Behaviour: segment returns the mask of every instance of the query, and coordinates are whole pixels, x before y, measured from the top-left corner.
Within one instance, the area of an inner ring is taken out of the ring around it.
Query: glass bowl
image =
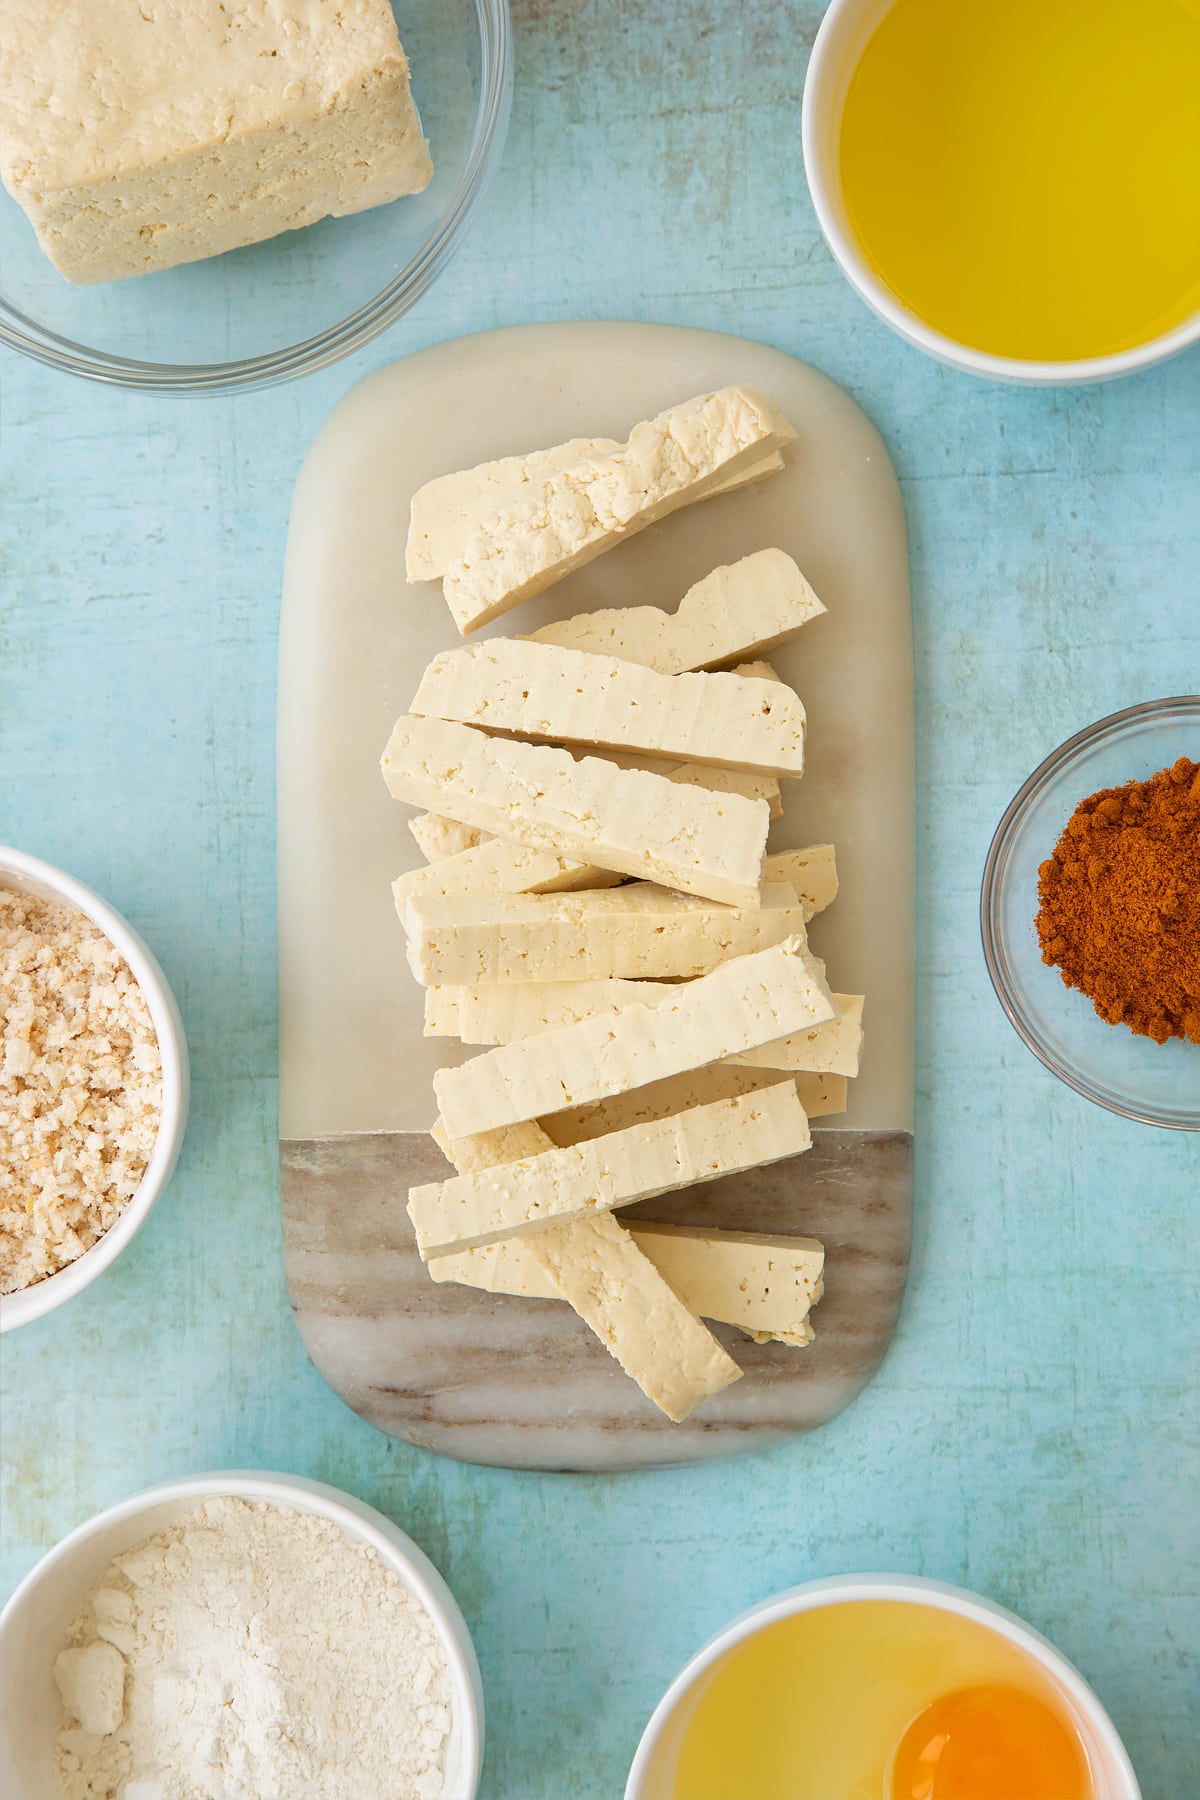
[[[1043,963],[1035,928],[1039,863],[1048,858],[1079,801],[1097,791],[1148,777],[1182,757],[1200,763],[1200,694],[1147,702],[1111,715],[1072,737],[1037,768],[1011,802],[994,836],[984,869],[981,897],[981,926],[986,964],[1001,1005],[1023,1041],[1053,1073],[1087,1099],[1136,1121],[1180,1129],[1200,1130],[1200,1046],[1176,1039],[1162,1045],[1100,1020],[1087,996],[1064,985],[1057,969]]]
[[[511,30],[507,0],[396,0],[394,8],[403,45],[411,63],[413,92],[432,154],[435,175],[424,192],[363,213],[332,219],[215,258],[91,288],[68,284],[40,251],[32,228],[17,203],[0,186],[0,341],[52,367],[108,383],[147,390],[217,392],[264,386],[319,369],[362,347],[412,306],[441,272],[474,210],[503,147],[511,93]]]

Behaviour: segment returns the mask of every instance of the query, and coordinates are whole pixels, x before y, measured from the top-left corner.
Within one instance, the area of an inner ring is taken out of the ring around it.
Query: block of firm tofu
[[[728,672],[663,675],[645,665],[601,654],[500,637],[437,655],[427,667],[409,711],[535,739],[578,744],[790,777],[803,773],[805,714],[798,697],[786,684]]]
[[[664,1278],[610,1212],[565,1221],[528,1235],[525,1258],[553,1298],[567,1300],[642,1391],[674,1421],[682,1421],[699,1402],[738,1379],[741,1371],[673,1286]],[[439,1129],[433,1134],[461,1175],[555,1148],[536,1124],[530,1123],[456,1142]],[[505,1246],[498,1244],[460,1253],[468,1257],[495,1253]],[[427,1265],[436,1280],[441,1259],[435,1257]]]
[[[792,558],[778,548],[760,550],[730,565],[719,566],[689,589],[673,614],[651,606],[603,609],[551,623],[530,635],[530,640],[615,656],[643,664],[665,674],[707,669],[758,655],[791,639],[826,610]]]
[[[707,973],[731,957],[773,945],[804,930],[805,916],[789,884],[764,883],[753,907],[737,908],[700,900],[654,884],[636,883],[611,889],[547,895],[474,895],[409,898],[403,914],[412,972],[424,986],[513,983],[538,978],[537,984],[599,977],[686,979]]]
[[[410,582],[438,579],[463,556],[469,538],[498,507],[511,503],[552,477],[582,460],[621,450],[619,442],[606,438],[575,438],[553,447],[508,456],[436,478],[419,489],[412,498],[406,550],[406,574]],[[777,450],[711,491],[719,494],[764,478],[783,467],[782,456]]]
[[[433,167],[409,89],[409,71],[388,0],[334,6],[325,0],[258,0],[229,7],[204,0],[111,0],[89,5],[83,0],[4,0],[0,45],[0,174],[33,223],[42,248],[63,275],[79,284],[109,281],[208,257],[335,215],[357,212],[424,189]]]
[[[732,386],[681,403],[636,426],[621,449],[575,462],[499,508],[469,537],[460,558],[444,573],[443,593],[455,622],[464,634],[489,622],[665,515],[705,497],[791,441],[796,433],[767,397],[752,388]]]
[[[768,801],[677,783],[642,769],[619,769],[597,758],[575,758],[566,750],[491,737],[471,727],[442,720],[405,716],[397,721],[381,762],[383,777],[393,797],[536,848],[732,904],[755,904],[770,819]]]
[[[408,1210],[423,1259],[631,1204],[635,1201],[775,1161],[810,1148],[808,1123],[793,1086],[785,1081],[733,1098],[716,1102],[567,1148],[554,1150],[409,1190]]]
[[[722,1229],[630,1221],[624,1228],[642,1253],[672,1287],[690,1311],[715,1322],[736,1326],[757,1342],[778,1341],[800,1348],[814,1341],[809,1313],[823,1293],[824,1248],[810,1238],[741,1233]],[[427,1265],[432,1279],[525,1298],[552,1299],[563,1297],[537,1251],[547,1238],[601,1224],[599,1219],[559,1226],[434,1258]]]
[[[538,1036],[497,1047],[459,1067],[439,1070],[434,1077],[435,1093],[447,1132],[456,1137],[551,1114],[715,1062],[834,1016],[834,1006],[821,969],[800,936],[790,937],[772,948],[733,959],[654,1004],[621,1006]]]

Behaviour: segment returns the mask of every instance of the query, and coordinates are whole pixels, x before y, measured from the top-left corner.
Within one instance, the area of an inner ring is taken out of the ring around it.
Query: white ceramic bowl
[[[0,845],[0,887],[19,890],[75,907],[91,919],[121,953],[144,994],[157,1035],[162,1067],[162,1105],[158,1132],[151,1158],[137,1191],[113,1226],[77,1260],[33,1286],[0,1298],[0,1333],[39,1318],[76,1295],[108,1267],[134,1238],[169,1181],[184,1137],[189,1101],[189,1069],[186,1042],[178,1007],[155,958],[129,923],[87,886],[45,862],[8,847]]]
[[[174,1523],[183,1513],[208,1498],[232,1496],[315,1514],[329,1519],[353,1539],[369,1546],[399,1575],[433,1620],[446,1654],[452,1682],[451,1725],[446,1768],[445,1800],[475,1800],[482,1758],[483,1696],[477,1659],[463,1617],[445,1582],[418,1546],[384,1516],[345,1492],[305,1478],[258,1472],[209,1473],[155,1487],[100,1514],[67,1536],[39,1562],[0,1613],[0,1761],[21,1800],[61,1800],[54,1772],[54,1744],[60,1705],[51,1668],[82,1600],[112,1558]]]
[[[1010,1612],[975,1594],[935,1581],[901,1575],[867,1574],[829,1578],[797,1586],[748,1610],[717,1634],[682,1670],[656,1708],[641,1739],[627,1781],[624,1800],[668,1800],[688,1702],[696,1685],[733,1647],[780,1620],[808,1610],[855,1601],[899,1601],[940,1609],[975,1621],[1020,1648],[1044,1672],[1068,1710],[1089,1754],[1097,1800],[1141,1800],[1139,1785],[1125,1749],[1101,1703],[1079,1673],[1046,1639]]]
[[[861,298],[903,339],[931,356],[962,371],[1000,381],[1046,385],[1081,384],[1115,377],[1155,364],[1200,341],[1200,313],[1186,323],[1140,346],[1111,355],[1070,361],[1036,361],[1002,357],[974,350],[931,328],[919,316],[905,307],[870,267],[851,225],[841,190],[838,149],[842,114],[849,84],[869,37],[896,0],[830,0],[813,46],[803,93],[802,142],[806,175],[818,221],[836,261]]]

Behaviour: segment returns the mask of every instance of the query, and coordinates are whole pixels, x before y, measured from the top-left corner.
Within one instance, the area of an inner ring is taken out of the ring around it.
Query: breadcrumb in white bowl
[[[80,1291],[114,1261],[140,1228],[170,1178],[184,1137],[189,1083],[186,1043],[177,1004],[154,957],[128,922],[81,882],[32,856],[0,845],[0,1142],[0,1291],[0,1333],[42,1316]]]

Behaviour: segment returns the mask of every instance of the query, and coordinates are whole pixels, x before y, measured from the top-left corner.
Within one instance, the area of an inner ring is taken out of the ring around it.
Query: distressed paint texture
[[[1056,1640],[1096,1684],[1126,1736],[1148,1800],[1200,1792],[1200,1353],[1195,1140],[1109,1118],[1062,1088],[1020,1047],[991,996],[977,943],[977,883],[989,835],[1011,793],[1049,747],[1110,708],[1200,686],[1200,356],[1107,387],[1044,393],[983,385],[931,364],[891,337],[850,294],[820,242],[802,182],[798,119],[805,60],[820,8],[806,0],[516,0],[518,84],[512,134],[500,176],[466,248],[415,314],[351,363],[265,396],[213,402],[141,400],[5,361],[6,587],[0,626],[0,837],[69,866],[126,910],[157,950],[180,997],[192,1044],[197,1092],[189,1137],[174,1185],[134,1247],[86,1296],[4,1342],[2,1592],[86,1514],[149,1482],[213,1466],[293,1469],[344,1485],[391,1513],[430,1551],[460,1597],[480,1650],[490,1714],[484,1800],[612,1800],[651,1705],[679,1664],[724,1619],[775,1588],[830,1570],[895,1567],[968,1583],[1017,1608]],[[454,1465],[379,1437],[337,1402],[306,1361],[287,1314],[281,1273],[274,1119],[272,781],[276,602],[290,487],[316,426],[354,379],[409,349],[466,331],[537,318],[625,315],[731,329],[808,358],[849,388],[884,431],[910,508],[918,654],[920,1006],[917,1239],[909,1295],[893,1349],[871,1388],[826,1430],[742,1461],[612,1478],[515,1475]]]

